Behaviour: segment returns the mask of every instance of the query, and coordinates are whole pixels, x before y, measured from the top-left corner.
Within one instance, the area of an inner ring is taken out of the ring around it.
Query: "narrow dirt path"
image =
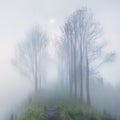
[[[48,106],[46,110],[47,118],[47,120],[58,120],[59,114],[58,110],[54,107]]]
[[[51,96],[48,100],[47,98],[46,105],[46,111],[47,119],[45,120],[58,120],[59,116],[59,112],[57,108],[56,109],[56,105],[58,105],[60,99],[58,95],[58,93],[57,95],[55,90],[53,91],[52,91],[48,94]]]

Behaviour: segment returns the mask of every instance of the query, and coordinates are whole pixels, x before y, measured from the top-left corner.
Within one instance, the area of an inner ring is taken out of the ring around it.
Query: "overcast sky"
[[[17,43],[25,38],[27,33],[32,26],[36,24],[39,24],[43,29],[49,33],[49,35],[55,35],[60,33],[59,28],[63,23],[66,17],[67,17],[73,12],[83,6],[88,6],[86,7],[91,8],[96,18],[101,24],[103,26],[104,34],[103,38],[108,42],[108,50],[112,50],[117,52],[118,56],[115,62],[115,63],[105,65],[103,70],[102,68],[101,70],[101,74],[104,75],[105,80],[113,84],[118,84],[120,79],[120,73],[119,75],[120,67],[120,56],[119,58],[120,50],[120,12],[119,14],[120,8],[120,0],[67,0],[0,0],[0,104],[6,104],[8,98],[13,98],[9,96],[13,96],[16,94],[21,93],[21,87],[26,87],[27,90],[31,89],[27,86],[28,83],[18,77],[17,74],[11,64],[11,59],[14,55],[14,51]],[[50,19],[54,19],[55,23],[54,24],[50,24]],[[4,108],[0,108],[1,109],[0,111]]]

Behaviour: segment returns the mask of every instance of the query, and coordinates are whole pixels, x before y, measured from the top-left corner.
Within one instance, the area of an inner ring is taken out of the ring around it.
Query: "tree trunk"
[[[88,59],[87,46],[86,47],[86,82],[87,96],[87,102],[90,106],[91,103],[90,96],[90,89],[89,76],[89,63]]]
[[[82,66],[83,62],[83,40],[81,40],[80,47],[80,99],[82,103],[83,101],[83,64]]]
[[[38,80],[36,75],[35,80],[35,92],[38,92]]]
[[[82,65],[80,65],[81,69],[80,67],[80,99],[82,103],[83,101],[83,82],[82,69]]]

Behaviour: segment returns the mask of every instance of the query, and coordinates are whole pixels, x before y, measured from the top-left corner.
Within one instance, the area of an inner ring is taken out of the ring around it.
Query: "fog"
[[[99,109],[103,111],[107,111],[114,116],[120,117],[120,99],[119,95],[120,85],[120,73],[119,75],[120,67],[120,46],[119,48],[120,40],[119,42],[120,36],[119,32],[120,30],[120,23],[119,25],[120,18],[119,14],[120,6],[120,0],[108,0],[104,1],[104,0],[99,1],[95,0],[87,1],[89,0],[76,0],[72,1],[64,0],[50,0],[52,1],[44,0],[45,1],[39,0],[22,0],[18,1],[14,0],[0,0],[0,107],[0,120],[8,120],[10,114],[16,110],[22,103],[34,90],[34,86],[31,80],[20,72],[20,70],[13,65],[12,61],[15,57],[16,51],[18,44],[25,40],[30,30],[36,25],[41,26],[42,30],[46,32],[48,36],[49,40],[45,53],[42,60],[43,66],[40,68],[44,71],[43,73],[44,75],[43,88],[55,88],[55,91],[57,88],[61,89],[62,79],[64,75],[64,70],[68,70],[63,68],[62,67],[61,57],[56,49],[56,43],[57,45],[56,39],[59,41],[61,34],[61,28],[64,24],[65,20],[75,11],[84,7],[90,8],[93,13],[95,18],[99,22],[103,29],[103,33],[101,39],[103,41],[107,44],[105,51],[106,52],[112,51],[116,53],[116,57],[113,62],[107,63],[101,66],[99,70],[103,81],[101,83],[100,79],[98,82],[94,80],[91,84],[91,97],[92,105]],[[65,85],[68,81],[65,81]]]

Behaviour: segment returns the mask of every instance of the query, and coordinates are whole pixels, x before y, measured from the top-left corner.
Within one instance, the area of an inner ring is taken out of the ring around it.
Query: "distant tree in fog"
[[[42,66],[41,67],[42,63],[42,59],[44,51],[46,47],[47,41],[47,37],[45,33],[41,30],[40,30],[38,26],[33,27],[32,29],[27,36],[27,38],[19,44],[17,49],[16,51],[16,55],[14,59],[13,60],[13,64],[18,67],[20,71],[29,77],[30,80],[31,78],[34,84],[35,90],[36,91],[38,91],[38,83],[40,88],[41,88],[42,72],[42,68],[41,70]]]

